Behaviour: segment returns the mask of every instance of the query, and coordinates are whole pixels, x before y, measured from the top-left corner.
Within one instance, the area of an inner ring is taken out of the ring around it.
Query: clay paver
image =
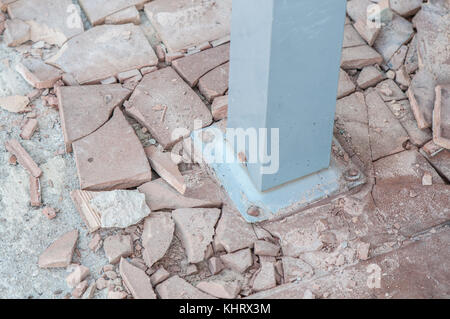
[[[116,108],[113,117],[108,122],[95,132],[73,143],[74,152],[81,189],[86,190],[102,190],[125,189],[139,186],[151,180],[151,169],[142,146],[135,132],[122,113],[120,109]]]
[[[216,228],[216,232],[214,240],[214,246],[218,249],[223,249],[230,253],[245,248],[252,248],[254,243],[257,239],[254,231],[251,225],[245,221],[235,209],[228,205],[224,205],[222,209],[222,214]]]
[[[404,143],[408,140],[408,136],[406,132],[399,122],[388,108],[380,96],[376,91],[370,91],[366,96],[366,102],[368,110],[370,144],[372,153],[372,160],[375,161],[385,156],[394,154],[403,150],[404,148]]]
[[[391,79],[388,79],[384,81],[379,83],[376,88],[378,92],[382,98],[385,102],[392,101],[397,101],[401,100],[406,99],[406,95],[404,93],[396,83]]]
[[[119,266],[121,277],[135,299],[156,299],[156,296],[154,292],[149,278],[144,271],[133,265],[125,259],[121,258]]]
[[[103,247],[105,254],[108,259],[109,263],[114,264],[118,263],[122,257],[129,257],[133,252],[133,243],[132,239],[130,235],[113,235],[105,238],[103,245]]]
[[[141,24],[140,23],[140,16],[139,12],[136,8],[135,6],[132,6],[117,12],[105,18],[105,24],[120,24],[133,23],[137,25]],[[109,4],[112,1],[108,1]]]
[[[246,271],[253,263],[253,259],[251,251],[247,248],[248,249],[244,249],[231,253],[226,254],[220,256],[221,260],[226,267],[231,269],[239,273],[242,273]]]
[[[28,119],[24,126],[23,125],[21,133],[20,135],[22,139],[28,140],[32,137],[38,126],[38,121],[35,119]]]
[[[57,92],[61,122],[66,148],[66,152],[71,152],[73,142],[90,134],[103,125],[110,117],[115,107],[122,104],[125,99],[129,97],[131,91],[122,87],[119,83],[109,85],[75,86],[68,86],[58,87]]]
[[[20,73],[25,80],[31,85],[36,88],[41,89],[48,88],[52,88],[57,81],[62,78],[62,72],[58,69],[52,66],[45,63],[40,59],[34,58],[30,58],[24,60],[16,66],[16,71]]]
[[[55,44],[61,46],[69,39],[77,35],[82,33],[84,29],[81,18],[71,0],[18,0],[8,6],[8,14],[13,19],[19,19],[30,25],[30,33],[32,42],[44,41],[51,44]]]
[[[13,95],[13,96],[0,97],[0,107],[10,112],[19,113],[23,112],[27,110],[27,107],[30,102],[29,98],[26,96]]]
[[[446,177],[448,181],[449,179],[450,181],[450,150],[446,150],[442,149],[436,154],[432,155],[427,154],[424,150],[425,146],[424,147],[421,151],[422,154],[427,157],[427,158],[433,165],[436,170],[440,172],[441,175]]]
[[[111,15],[129,7],[134,6],[142,10],[143,5],[150,0],[80,0],[80,5],[88,18],[91,24],[95,26],[104,23],[106,18]]]
[[[147,156],[150,162],[151,166],[158,174],[161,177],[170,185],[176,189],[179,193],[184,194],[186,190],[186,184],[183,177],[180,172],[177,165],[172,160],[170,152],[163,152],[156,147],[152,145],[144,149]]]
[[[212,281],[203,281],[197,284],[196,287],[201,290],[208,294],[218,298],[229,299],[234,299],[239,293],[241,289],[241,284],[237,281],[227,281],[216,280]]]
[[[415,145],[420,146],[424,144],[432,139],[432,131],[428,128],[424,129],[420,129],[417,124],[417,122],[413,114],[409,100],[396,101],[398,102],[393,101],[387,104],[391,111],[394,115],[400,122],[408,134],[411,142]]]
[[[5,142],[6,150],[16,157],[18,162],[34,177],[39,178],[42,173],[42,171],[33,160],[29,154],[21,145],[17,140],[13,139]]]
[[[380,33],[375,41],[373,46],[383,57],[387,63],[399,48],[410,40],[414,34],[413,25],[407,20],[398,15],[394,14],[393,18],[387,25],[382,27]]]
[[[337,98],[339,99],[348,95],[352,93],[356,90],[356,87],[352,80],[351,80],[349,76],[344,70],[340,69],[340,74],[339,81]]]
[[[146,195],[146,202],[153,212],[164,209],[193,208],[210,208],[219,207],[223,204],[220,199],[212,199],[203,197],[190,197],[181,195],[161,178],[141,185],[138,190]],[[209,191],[208,187],[201,187],[205,192]]]
[[[202,262],[205,258],[205,253],[209,244],[212,242],[215,230],[214,228],[220,215],[220,210],[215,208],[185,208],[173,211],[172,216],[176,226],[176,232],[182,243],[185,249],[188,260],[191,263],[197,263]]]
[[[367,43],[369,46],[373,46],[373,45],[382,29],[380,28],[372,27],[367,25],[367,20],[365,19],[358,19],[353,25],[354,27],[361,36]]]
[[[359,75],[357,81],[358,86],[363,89],[376,85],[384,79],[384,76],[376,67],[372,66],[368,66],[364,68],[363,69]]]
[[[132,24],[125,24],[123,25],[104,25],[95,27],[67,41],[58,53],[46,62],[49,63],[72,75],[79,84],[96,84],[103,80],[116,75],[122,72],[149,66],[155,66],[159,61],[140,27]]]
[[[448,49],[450,45],[450,38],[447,31],[450,27],[450,14],[448,8],[448,1],[433,1],[422,4],[422,8],[414,17],[413,21],[417,30],[416,39],[417,37],[417,54],[421,70],[426,70],[432,73],[436,78],[439,84],[446,84],[450,83],[450,50]]]
[[[4,26],[6,29],[4,32],[4,40],[7,45],[11,47],[18,46],[30,40],[30,26],[21,20],[17,19],[12,19],[4,22]]]
[[[40,180],[37,178],[31,175],[29,175],[29,179],[30,197],[30,205],[33,207],[39,207],[42,205],[41,192]]]
[[[78,237],[78,230],[73,230],[66,233],[60,237],[47,248],[39,257],[38,264],[40,268],[46,268],[67,267],[71,263],[72,257],[76,244]]]
[[[390,6],[393,11],[400,15],[404,17],[407,17],[415,14],[421,8],[423,1],[421,0],[411,0],[407,1],[397,0],[391,0],[390,2]]]
[[[199,128],[209,126],[212,122],[212,114],[199,97],[180,77],[172,68],[168,67],[151,73],[144,76],[144,77],[133,93],[125,110],[129,115],[133,117],[149,130],[154,138],[166,149],[173,145],[191,132],[197,124]]]
[[[225,94],[228,89],[229,69],[229,63],[226,63],[212,70],[206,74],[199,80],[198,87],[201,93],[211,102],[214,98]]]
[[[212,2],[200,0],[155,0],[145,5],[145,13],[158,33],[170,53],[176,52],[193,47],[198,46],[208,41],[216,40],[229,35],[231,27],[231,0],[225,0]]]
[[[360,69],[366,66],[376,64],[381,64],[383,61],[383,57],[376,51],[366,44],[362,46],[352,47],[343,49],[342,54],[341,66],[344,70],[349,69]]]
[[[230,51],[230,44],[225,44],[220,46],[210,49],[178,59],[172,62],[173,67],[188,84],[193,87],[196,86],[200,78],[215,68],[229,61]]]
[[[211,106],[211,110],[214,120],[217,121],[221,120],[227,117],[228,111],[228,95],[224,96],[220,96],[215,98]]]
[[[353,47],[356,46],[364,45],[366,44],[362,37],[360,35],[351,24],[347,24],[344,29],[344,33],[343,48]]]
[[[409,88],[407,92],[415,118],[416,118],[418,127],[422,129],[432,127],[432,120],[435,98],[435,85],[436,81],[433,75],[429,72],[425,70],[419,70],[413,78]]]
[[[163,299],[213,299],[215,298],[203,292],[196,288],[180,277],[175,275],[156,286],[156,290],[159,296]]]
[[[450,85],[440,85],[436,87],[436,100],[433,115],[433,139],[436,144],[448,149],[450,149]]]
[[[148,267],[151,267],[156,262],[163,257],[169,248],[172,241],[175,228],[175,225],[169,212],[153,212],[150,216],[145,219],[144,228],[142,235],[142,244],[144,248],[143,257]]]

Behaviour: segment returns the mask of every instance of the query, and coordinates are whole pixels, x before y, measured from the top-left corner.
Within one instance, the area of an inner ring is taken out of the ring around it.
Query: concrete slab
[[[104,25],[95,27],[73,38],[66,43],[57,54],[46,61],[48,63],[55,66],[72,75],[79,84],[96,84],[103,80],[116,75],[122,72],[134,69],[139,69],[146,66],[153,66],[158,63],[158,59],[152,48],[146,38],[141,28],[132,24],[126,24],[124,25]]]
[[[13,19],[19,19],[27,23],[30,27],[30,37],[33,42],[44,41],[51,44],[61,46],[69,39],[84,32],[84,28],[78,10],[71,0],[18,0],[8,5],[8,14]]]
[[[184,137],[188,136],[194,128],[195,122],[201,127],[209,126],[212,121],[212,117],[211,113],[199,97],[183,80],[172,68],[168,67],[151,73],[144,76],[144,77],[133,93],[124,111],[137,120],[150,131],[152,135],[165,149],[169,148]]]
[[[123,115],[121,110],[116,108],[112,118],[108,122],[95,132],[73,143],[74,152],[80,184],[80,188],[84,190],[107,190],[133,188],[151,180],[151,170],[143,148],[135,132]]]
[[[68,87],[64,86],[57,89],[57,93],[61,120],[61,126],[63,131],[66,148],[66,152],[72,152],[72,143],[92,133],[108,121],[116,107],[122,104],[125,99],[129,97],[131,91],[122,87],[119,83],[109,85],[76,86]]]
[[[216,1],[214,2],[198,0],[155,0],[145,5],[145,12],[154,27],[163,41],[169,53],[173,53],[197,46],[205,42],[220,39],[230,34],[231,10],[231,0]]]
[[[228,89],[229,71],[229,63],[226,63],[212,70],[206,74],[200,79],[198,83],[198,87],[203,96],[205,96],[210,103],[216,97],[224,95]]]

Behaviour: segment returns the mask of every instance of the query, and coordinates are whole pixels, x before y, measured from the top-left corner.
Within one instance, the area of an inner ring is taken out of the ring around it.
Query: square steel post
[[[260,169],[265,165],[259,161],[247,164],[248,173],[258,191],[266,191],[270,189],[325,169],[330,165],[330,158],[335,110],[345,18],[346,0],[233,0],[232,21],[229,95],[228,128],[254,129],[267,128],[269,134],[266,147],[270,152],[270,129],[279,128],[279,170],[273,174],[263,174]],[[248,142],[245,149],[235,149],[236,154],[245,153],[247,159],[250,155]]]

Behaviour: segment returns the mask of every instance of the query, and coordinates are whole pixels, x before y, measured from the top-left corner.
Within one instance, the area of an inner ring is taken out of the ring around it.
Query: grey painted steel
[[[278,173],[270,175],[261,174],[261,163],[248,164],[248,172],[257,189],[264,191],[329,167],[341,53],[345,16],[346,0],[234,0],[232,16],[228,128],[279,128],[280,166]],[[248,145],[245,151],[248,157]]]

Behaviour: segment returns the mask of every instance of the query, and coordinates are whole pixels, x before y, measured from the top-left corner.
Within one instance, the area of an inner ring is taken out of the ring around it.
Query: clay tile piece
[[[125,189],[139,186],[151,180],[151,170],[143,148],[135,132],[124,116],[121,110],[116,108],[112,118],[103,126],[93,133],[73,143],[74,152],[81,189],[86,190],[102,190]]]
[[[133,265],[123,258],[121,258],[119,268],[121,277],[135,299],[156,299],[156,296],[154,292],[149,278],[144,271]]]
[[[73,142],[90,134],[107,122],[116,107],[122,104],[125,99],[129,97],[131,91],[122,87],[119,83],[109,85],[71,86],[58,87],[57,92],[61,122],[67,152],[71,152]]]
[[[40,268],[48,268],[67,267],[71,263],[72,257],[78,237],[78,230],[73,230],[63,235],[54,242],[40,255],[39,259],[38,264]]]

